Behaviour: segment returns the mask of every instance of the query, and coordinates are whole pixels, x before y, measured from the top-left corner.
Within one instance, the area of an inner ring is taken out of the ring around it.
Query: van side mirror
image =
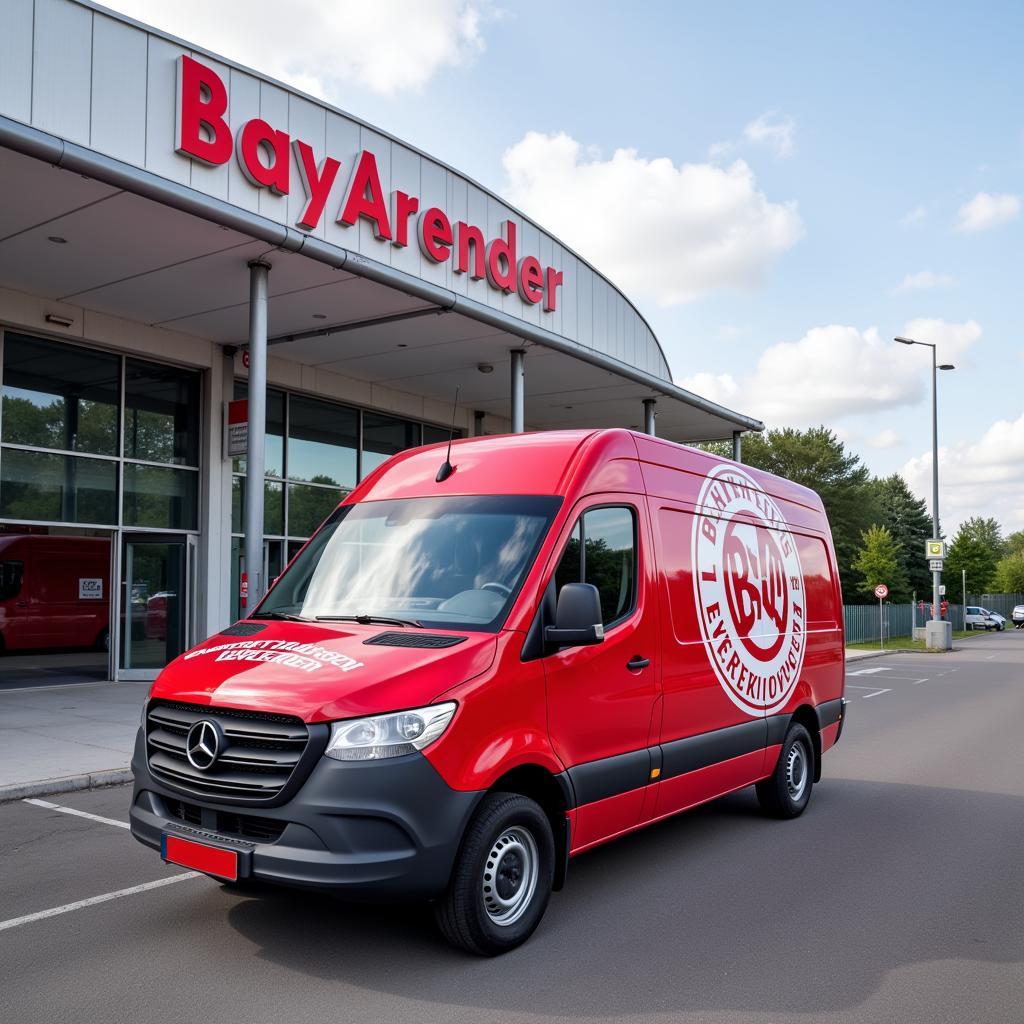
[[[559,592],[556,609],[554,626],[546,627],[544,637],[547,644],[558,647],[593,645],[604,641],[604,632],[599,593],[595,585],[583,583],[565,583]]]

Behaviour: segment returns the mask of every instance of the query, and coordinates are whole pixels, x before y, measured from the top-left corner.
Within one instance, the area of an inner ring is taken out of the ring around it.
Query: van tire
[[[809,802],[815,774],[815,746],[806,728],[798,723],[793,723],[788,730],[776,765],[772,775],[756,784],[756,792],[761,808],[771,816],[783,819],[790,819],[801,815]]]
[[[109,629],[104,628],[98,635],[94,644],[94,649],[98,651],[109,653],[109,648],[110,640]]]
[[[437,925],[448,942],[468,952],[482,956],[496,956],[524,943],[537,927],[547,907],[553,886],[555,856],[554,839],[549,819],[537,802],[519,794],[496,792],[486,795],[466,829],[447,889],[434,908]],[[487,905],[485,891],[497,893],[497,878],[492,879],[487,868],[506,868],[502,880],[506,886],[503,902]],[[503,913],[511,918],[506,924],[499,921]],[[486,883],[495,881],[493,891]],[[516,906],[516,896],[521,896],[521,902]]]

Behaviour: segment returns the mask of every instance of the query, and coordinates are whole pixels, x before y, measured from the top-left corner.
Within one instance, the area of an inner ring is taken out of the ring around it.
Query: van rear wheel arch
[[[792,715],[791,722],[796,722],[804,726],[812,739],[814,761],[813,782],[817,783],[821,781],[822,755],[820,728],[818,716],[814,708],[809,705],[801,705]]]

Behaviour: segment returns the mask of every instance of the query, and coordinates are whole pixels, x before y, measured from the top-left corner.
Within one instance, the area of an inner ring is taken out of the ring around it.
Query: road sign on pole
[[[945,542],[940,539],[931,539],[926,541],[926,558],[930,559],[935,558],[943,559],[946,554],[946,549]]]
[[[943,569],[944,563],[943,559],[929,559],[929,571],[936,572],[941,572]]]
[[[877,585],[874,589],[874,595],[879,599],[880,645],[884,649],[884,620],[883,601],[888,596],[889,590],[885,583]]]

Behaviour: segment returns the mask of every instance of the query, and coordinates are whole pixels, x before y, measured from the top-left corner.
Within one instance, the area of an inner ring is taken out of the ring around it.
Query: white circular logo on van
[[[711,471],[701,489],[695,514],[692,544],[693,580],[697,612],[711,665],[730,700],[749,715],[758,717],[785,704],[797,684],[804,654],[805,620],[803,576],[796,544],[777,503],[745,471],[723,463]]]

